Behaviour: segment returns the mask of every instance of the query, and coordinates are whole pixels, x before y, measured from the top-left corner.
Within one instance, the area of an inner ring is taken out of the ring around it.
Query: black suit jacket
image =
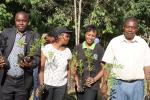
[[[3,79],[0,80],[1,86],[5,80],[5,78],[7,71],[9,68],[9,63],[7,59],[13,47],[15,41],[16,35],[16,31],[18,30],[14,27],[11,28],[8,28],[4,30],[1,34],[6,38],[7,38],[6,43],[7,47],[2,51],[4,51],[3,54],[4,58],[5,56],[5,60],[6,64],[4,69],[1,69],[0,73],[0,77]],[[29,50],[31,46],[31,45],[35,39],[39,38],[39,34],[37,33],[32,32],[34,31],[26,30],[25,35],[26,35],[26,39],[25,40],[26,44],[24,48],[25,56]],[[24,70],[25,74],[27,71],[27,73],[31,73],[31,77],[32,76],[33,68],[37,67],[39,65],[40,49],[41,48],[36,48],[38,49],[37,52],[33,57],[34,58],[33,60],[33,64],[31,68],[25,69]],[[25,80],[27,79],[25,76]]]

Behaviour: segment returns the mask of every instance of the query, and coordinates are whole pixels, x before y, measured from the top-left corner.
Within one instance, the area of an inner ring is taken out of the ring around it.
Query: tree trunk
[[[78,37],[77,39],[78,35],[78,33],[77,29],[78,31],[77,20],[78,20],[77,17],[77,5],[76,0],[74,0],[74,17],[75,29],[75,42],[76,46],[78,43]]]
[[[80,39],[80,26],[81,22],[80,24],[81,20],[81,16],[82,6],[82,0],[80,0],[79,3],[79,7],[78,20],[78,38],[77,36],[78,40],[77,44],[78,43],[79,45],[80,41],[79,42]]]
[[[96,0],[96,4],[100,3],[99,2],[99,0]]]
[[[76,43],[75,43],[76,45],[80,43],[80,22],[81,22],[81,12],[82,12],[82,0],[79,0],[79,4],[78,4],[79,5],[79,8],[77,7],[77,0],[74,0],[74,23],[75,23],[75,36],[77,36],[75,37],[75,41]],[[77,10],[77,8],[79,9]],[[78,11],[78,12],[77,12]]]

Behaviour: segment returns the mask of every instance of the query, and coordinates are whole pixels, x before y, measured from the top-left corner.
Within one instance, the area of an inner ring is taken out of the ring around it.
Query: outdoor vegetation
[[[65,26],[69,28],[74,31],[74,35],[73,33],[71,39],[69,46],[72,47],[80,42],[82,42],[84,33],[84,27],[89,24],[95,24],[98,28],[98,36],[100,36],[101,42],[101,43],[105,48],[111,38],[119,34],[121,34],[122,28],[122,23],[124,19],[125,18],[131,16],[135,16],[139,21],[140,22],[138,34],[145,38],[147,41],[150,33],[150,0],[0,0],[0,31],[2,31],[5,27],[9,27],[13,25],[14,25],[14,14],[18,11],[23,10],[28,12],[30,16],[30,27],[34,30],[38,31],[41,34],[50,30],[58,26]]]
[[[50,31],[54,28],[60,26],[65,26],[72,30],[73,30],[69,44],[69,47],[72,48],[77,44],[82,42],[84,37],[84,27],[89,24],[93,24],[97,26],[98,30],[97,29],[99,38],[100,36],[100,41],[101,45],[105,48],[111,39],[116,36],[120,34],[122,34],[122,25],[124,18],[132,16],[135,16],[139,21],[139,28],[138,35],[142,36],[149,44],[150,38],[150,0],[0,0],[0,31],[3,31],[4,28],[13,26],[14,24],[14,16],[16,12],[23,10],[29,13],[30,17],[29,24],[29,28],[33,29],[33,31],[36,31],[41,34]],[[81,77],[82,75],[82,65],[83,65],[82,61],[78,61],[76,58],[76,54],[75,56],[74,54],[72,62],[69,63],[75,66],[72,68],[76,68],[78,66],[77,70],[80,70]],[[75,98],[73,92],[70,92],[70,97],[67,98]],[[19,45],[24,45],[24,41],[18,41]],[[76,62],[80,62],[80,64],[76,66]],[[109,70],[109,64],[107,67]],[[29,52],[32,53],[34,52]],[[74,83],[69,83],[72,84]],[[68,88],[71,89],[73,88]]]

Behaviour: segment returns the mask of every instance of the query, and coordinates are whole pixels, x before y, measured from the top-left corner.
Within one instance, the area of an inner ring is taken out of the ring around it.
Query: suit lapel
[[[7,35],[11,35],[11,38],[8,38],[7,43],[8,48],[7,51],[6,55],[8,56],[6,56],[7,58],[10,53],[14,45],[15,40],[16,36],[16,28],[12,28],[14,29]]]

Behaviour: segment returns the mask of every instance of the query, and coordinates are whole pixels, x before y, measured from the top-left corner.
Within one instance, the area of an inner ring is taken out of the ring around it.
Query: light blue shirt
[[[10,54],[8,57],[8,60],[10,64],[10,68],[7,73],[7,75],[14,76],[12,77],[17,77],[23,75],[24,74],[24,70],[19,66],[18,61],[18,54],[24,54],[24,45],[18,45],[20,44],[16,41],[19,41],[21,38],[21,41],[25,41],[25,39],[26,35],[24,35],[17,33],[16,36],[15,40],[14,45]]]

